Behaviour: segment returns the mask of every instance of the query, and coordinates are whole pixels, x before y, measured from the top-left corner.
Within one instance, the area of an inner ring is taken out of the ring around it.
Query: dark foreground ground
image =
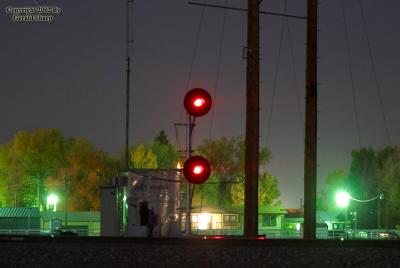
[[[292,240],[253,240],[237,239],[209,240],[184,238],[180,239],[150,239],[83,237],[0,237],[0,267],[134,267],[258,267],[390,267],[400,267],[400,241],[344,241],[322,240],[314,241]]]

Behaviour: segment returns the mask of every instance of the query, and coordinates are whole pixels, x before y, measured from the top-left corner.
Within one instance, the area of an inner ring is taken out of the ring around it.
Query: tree
[[[231,201],[231,183],[232,183],[244,178],[244,163],[245,149],[243,137],[228,138],[224,137],[216,140],[205,140],[197,149],[198,153],[210,161],[212,169],[212,174],[216,175],[219,181],[218,189],[219,193],[219,205]],[[269,159],[270,155],[267,148],[261,148],[259,155],[259,161],[260,165],[265,164]]]
[[[159,134],[158,134],[154,140],[154,142],[157,142],[164,145],[168,145],[170,144],[167,136],[164,130],[161,130]]]
[[[196,185],[194,192],[192,203],[192,206],[196,207],[197,205],[198,207],[205,206],[217,206],[219,203],[218,182],[218,177],[215,175],[211,175],[209,179],[205,183],[198,185]]]
[[[363,228],[376,228],[378,225],[378,218],[380,215],[386,226],[394,227],[400,219],[397,215],[400,208],[400,185],[398,181],[400,165],[400,150],[399,146],[388,146],[380,150],[374,150],[370,147],[352,151],[352,159],[349,174],[346,176],[344,171],[336,172],[327,177],[328,190],[327,195],[330,199],[325,201],[329,203],[330,211],[333,207],[335,194],[338,189],[346,190],[353,197],[357,199],[364,200],[375,198],[374,201],[364,202],[351,201],[347,211],[357,211],[358,215],[358,227]],[[384,195],[384,201],[377,198],[382,192]],[[378,208],[380,203],[381,209]],[[381,210],[381,215],[378,214]]]
[[[157,163],[157,167],[165,169],[170,168],[176,168],[178,158],[178,154],[176,148],[171,144],[170,144],[168,139],[164,131],[165,130],[161,130],[159,134],[154,140],[154,141],[151,146],[151,151],[155,154]]]
[[[116,174],[119,167],[105,152],[95,149],[91,143],[84,139],[70,139],[68,142],[68,150],[66,154],[66,158],[67,164],[65,168],[59,170],[57,178],[53,178],[48,181],[47,187],[53,191],[64,193],[65,189],[64,180],[65,175],[67,179],[68,209],[73,211],[98,210],[100,207],[100,194],[99,190],[101,182],[100,181],[101,178],[108,178]]]
[[[348,176],[345,170],[341,169],[332,172],[327,176],[326,181],[326,186],[327,184],[326,190],[321,191],[317,198],[317,209],[324,211],[336,211],[339,209],[336,204],[336,193],[339,191],[350,191],[347,188],[347,184]]]
[[[388,147],[378,152],[378,157],[381,168],[378,176],[381,178],[381,191],[384,195],[384,199],[380,200],[381,204],[382,221],[382,222],[386,228],[398,228],[400,223],[400,213],[399,215],[400,207],[400,150],[400,146],[394,146],[388,149]]]
[[[363,200],[368,199],[379,194],[378,192],[379,180],[377,176],[379,166],[377,160],[375,151],[370,147],[352,151],[352,161],[350,166],[350,170],[346,186],[347,190],[351,195],[352,197]],[[348,209],[348,211],[357,211],[360,220],[358,224],[359,228],[376,228],[377,226],[376,204],[372,202],[363,203],[357,202],[350,202]]]
[[[64,197],[65,191],[64,176],[66,175],[68,180],[69,210],[99,209],[99,178],[96,173],[101,171],[103,179],[115,174],[118,169],[117,161],[109,157],[104,152],[97,150],[87,141],[83,139],[65,139],[60,131],[55,129],[39,129],[31,132],[18,132],[10,142],[0,146],[0,205],[15,206],[40,206],[46,209],[46,197],[49,192],[56,192],[60,198]],[[62,201],[58,208],[63,209]]]
[[[151,148],[146,148],[145,144],[140,144],[134,148],[130,150],[131,161],[133,165],[134,168],[157,168],[157,159]]]
[[[279,199],[280,195],[280,192],[277,185],[277,177],[273,176],[267,172],[263,172],[265,173],[260,174],[259,178],[258,189],[258,206],[263,207],[272,205],[276,205],[280,203]],[[233,205],[238,206],[243,206],[244,202],[244,182],[242,179],[240,182],[232,185],[231,190],[232,201]]]
[[[45,207],[45,194],[46,190],[44,184],[47,178],[56,174],[59,168],[64,165],[64,139],[61,132],[55,129],[38,129],[31,132],[20,131],[16,134],[11,142],[3,148],[3,174],[7,174],[9,183],[8,188],[13,188],[15,193],[15,206],[35,206]]]

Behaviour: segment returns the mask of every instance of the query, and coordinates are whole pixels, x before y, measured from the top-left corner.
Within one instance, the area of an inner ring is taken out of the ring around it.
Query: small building
[[[258,220],[258,233],[267,237],[272,238],[283,238],[284,234],[284,228],[286,209],[281,206],[262,206],[264,207],[259,207],[258,214],[259,215]]]
[[[5,207],[7,208],[0,208],[0,234],[40,234],[40,212],[38,208],[30,207],[10,207],[12,208]]]
[[[242,228],[242,211],[236,208],[232,207],[228,209],[208,206],[209,207],[196,207],[192,208],[191,213],[191,219],[192,231],[194,234],[221,235],[241,235],[243,231]],[[184,227],[184,221],[183,224]]]
[[[97,236],[100,235],[100,211],[87,211],[69,212],[66,214],[62,211],[53,212],[51,211],[43,211],[42,214],[42,220],[41,224],[43,230],[50,232],[54,232],[55,230],[59,228],[71,230],[81,235]]]
[[[244,219],[242,207],[231,207],[227,208],[209,207],[196,207],[191,209],[191,216],[192,232],[195,234],[220,235],[243,235],[243,225]],[[286,210],[280,206],[267,206],[259,208],[258,226],[259,234],[263,234],[267,237],[276,238],[281,238],[284,227],[284,217]]]

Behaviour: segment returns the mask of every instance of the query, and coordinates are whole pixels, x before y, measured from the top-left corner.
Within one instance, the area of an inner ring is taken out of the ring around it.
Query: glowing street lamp
[[[349,201],[351,197],[347,192],[341,191],[336,194],[336,203],[339,207],[344,208],[345,218],[345,227],[346,239],[348,234],[347,231],[347,208],[349,204]]]
[[[344,208],[345,210],[345,222],[346,236],[347,234],[347,208],[349,204],[350,199],[357,202],[361,202],[365,203],[366,202],[370,202],[376,200],[378,200],[378,229],[380,229],[381,214],[380,209],[380,203],[381,201],[384,197],[382,193],[381,193],[374,197],[370,199],[363,200],[357,199],[353,197],[348,193],[343,191],[341,191],[336,194],[336,204],[340,207]],[[356,218],[356,213],[355,216]]]
[[[336,195],[336,204],[340,207],[344,208],[348,207],[350,198],[351,198],[349,194],[346,192],[338,192]]]
[[[56,204],[57,206],[58,199],[57,195],[53,194],[50,194],[47,198],[47,209],[49,209],[51,205],[53,211],[55,212],[56,210]]]

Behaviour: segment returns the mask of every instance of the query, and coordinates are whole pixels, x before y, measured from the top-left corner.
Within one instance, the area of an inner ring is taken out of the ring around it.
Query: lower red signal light
[[[201,174],[203,172],[204,168],[201,166],[195,166],[193,169],[193,173],[197,175]]]
[[[200,156],[195,156],[188,158],[185,163],[183,169],[183,173],[187,181],[194,184],[199,184],[203,183],[209,178],[211,171],[211,167],[207,159],[204,158]]]

